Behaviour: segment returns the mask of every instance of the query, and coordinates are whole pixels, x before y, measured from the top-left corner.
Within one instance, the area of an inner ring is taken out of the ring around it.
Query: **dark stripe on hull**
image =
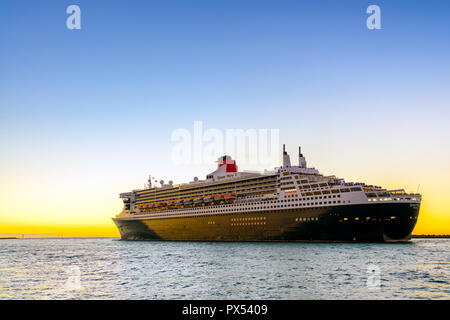
[[[123,240],[174,240],[197,241],[322,241],[358,241],[365,242],[402,241],[409,240],[412,232],[416,224],[419,212],[419,204],[401,203],[379,203],[375,204],[352,205],[316,208],[301,208],[281,210],[235,213],[225,213],[203,216],[136,220],[114,219]]]

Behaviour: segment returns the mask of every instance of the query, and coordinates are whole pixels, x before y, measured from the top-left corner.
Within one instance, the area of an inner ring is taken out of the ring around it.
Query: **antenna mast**
[[[152,187],[151,175],[149,175],[148,182],[148,188],[151,189]]]

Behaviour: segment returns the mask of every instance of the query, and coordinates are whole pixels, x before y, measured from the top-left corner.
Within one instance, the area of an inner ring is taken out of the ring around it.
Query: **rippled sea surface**
[[[220,243],[196,242],[129,242],[108,238],[90,239],[22,239],[0,240],[0,299],[450,299],[450,239],[413,239],[410,243],[384,244],[337,243]]]

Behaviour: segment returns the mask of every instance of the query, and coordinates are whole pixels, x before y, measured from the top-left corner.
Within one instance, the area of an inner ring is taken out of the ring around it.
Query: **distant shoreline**
[[[0,237],[0,240],[15,239],[25,239],[23,240],[30,239],[92,239],[109,238],[113,238],[111,239],[118,238],[119,240],[119,237],[105,237],[101,236],[83,237],[78,237],[70,236],[64,237],[66,236],[60,237],[39,237],[35,236],[31,237],[27,237],[25,234],[25,237]]]
[[[100,236],[86,237],[75,237],[71,236],[65,237],[28,237],[24,236],[26,237],[0,237],[0,240],[21,239],[81,239],[110,238],[115,239],[115,238],[119,239],[121,238],[115,237],[104,237]],[[446,239],[450,238],[450,235],[446,235],[445,234],[441,235],[413,235],[410,237],[415,238],[429,238],[442,239]]]
[[[412,238],[450,238],[450,235],[412,235]]]

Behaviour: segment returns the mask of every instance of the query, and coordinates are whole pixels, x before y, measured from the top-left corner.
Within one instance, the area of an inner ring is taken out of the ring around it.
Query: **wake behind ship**
[[[408,241],[417,222],[421,200],[421,194],[406,193],[403,189],[388,190],[378,186],[347,182],[334,176],[324,176],[316,169],[308,167],[299,147],[299,166],[291,166],[290,158],[283,146],[283,166],[262,173],[246,172],[239,172],[235,161],[229,156],[220,157],[215,171],[207,175],[205,180],[195,179],[190,183],[175,185],[170,181],[167,185],[162,181],[160,187],[152,186],[150,178],[148,188],[120,194],[124,202],[124,209],[113,220],[118,228],[123,240],[174,240],[197,241],[366,241],[375,242]]]

